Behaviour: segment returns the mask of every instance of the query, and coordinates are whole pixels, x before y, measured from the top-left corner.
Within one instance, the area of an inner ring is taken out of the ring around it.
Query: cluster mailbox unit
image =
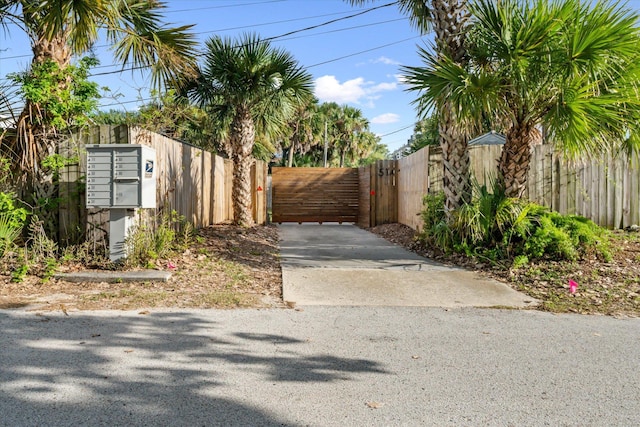
[[[155,168],[155,150],[147,146],[135,144],[99,144],[95,145],[87,145],[86,208],[105,208],[110,210],[109,252],[111,261],[117,261],[126,256],[125,240],[129,230],[135,219],[135,208],[156,208],[156,184],[157,174]]]

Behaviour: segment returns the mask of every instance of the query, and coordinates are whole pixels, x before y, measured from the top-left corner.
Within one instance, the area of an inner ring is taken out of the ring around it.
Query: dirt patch
[[[280,266],[277,229],[273,225],[246,229],[229,225],[217,225],[200,230],[190,248],[169,258],[155,261],[156,269],[172,271],[172,278],[167,282],[97,283],[93,282],[77,283],[52,279],[45,281],[35,276],[27,276],[22,282],[12,282],[9,275],[0,275],[0,308],[25,308],[35,310],[80,310],[170,308],[209,308],[272,307],[281,305],[282,283]],[[83,266],[67,262],[58,269],[62,272],[79,271]]]
[[[612,232],[614,253],[612,261],[606,262],[594,256],[589,256],[578,262],[559,262],[555,261],[533,262],[517,269],[512,269],[507,263],[499,264],[458,255],[444,254],[423,245],[416,240],[416,232],[409,227],[401,224],[388,224],[371,228],[370,231],[396,244],[400,245],[421,255],[449,265],[461,266],[508,284],[513,288],[541,301],[540,309],[555,312],[571,312],[587,314],[600,314],[617,316],[640,317],[640,233],[620,231]],[[575,293],[570,292],[569,279],[579,284]]]
[[[142,310],[154,308],[225,308],[248,307],[282,307],[282,288],[277,227],[269,226],[246,229],[228,225],[217,225],[200,230],[189,249],[176,254],[170,258],[155,261],[156,268],[173,272],[170,282],[97,283],[75,283],[53,279],[46,281],[34,276],[26,276],[22,282],[12,282],[7,271],[0,275],[0,309],[21,308],[32,310],[57,310],[61,311],[115,309]],[[615,252],[612,262],[605,262],[594,257],[590,257],[579,262],[546,262],[532,263],[515,270],[506,265],[501,265],[457,255],[446,255],[417,243],[415,230],[400,224],[388,224],[369,229],[384,238],[424,256],[449,265],[462,266],[502,282],[541,301],[540,309],[550,311],[640,317],[640,233],[618,232],[613,233]],[[84,268],[79,264],[67,263],[58,269],[64,272],[77,271]],[[579,283],[575,294],[569,291],[569,279]]]

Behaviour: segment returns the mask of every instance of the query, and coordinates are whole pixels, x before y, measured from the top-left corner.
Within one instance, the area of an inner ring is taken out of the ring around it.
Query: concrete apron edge
[[[283,300],[289,304],[302,305],[394,306],[459,307],[534,308],[538,301],[513,289],[507,285],[492,279],[479,278],[476,273],[462,269],[455,269],[419,271],[403,269],[357,268],[287,268],[283,266]]]

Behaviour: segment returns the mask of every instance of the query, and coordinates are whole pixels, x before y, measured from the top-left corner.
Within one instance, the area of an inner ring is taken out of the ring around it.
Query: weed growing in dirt
[[[195,232],[192,224],[186,221],[184,216],[178,215],[174,210],[170,213],[161,215],[157,223],[153,223],[156,219],[145,219],[141,217],[138,220],[138,224],[130,233],[125,243],[127,248],[127,253],[126,264],[130,266],[141,266],[152,265],[154,260],[167,257],[175,250],[187,248],[193,241]]]

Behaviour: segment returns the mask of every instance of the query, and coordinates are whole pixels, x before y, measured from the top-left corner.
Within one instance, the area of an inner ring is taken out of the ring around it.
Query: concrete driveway
[[[293,305],[401,306],[464,307],[511,307],[520,308],[534,306],[537,301],[501,283],[467,270],[445,266],[419,256],[358,227],[348,224],[283,224],[279,227],[283,281],[283,299]]]

